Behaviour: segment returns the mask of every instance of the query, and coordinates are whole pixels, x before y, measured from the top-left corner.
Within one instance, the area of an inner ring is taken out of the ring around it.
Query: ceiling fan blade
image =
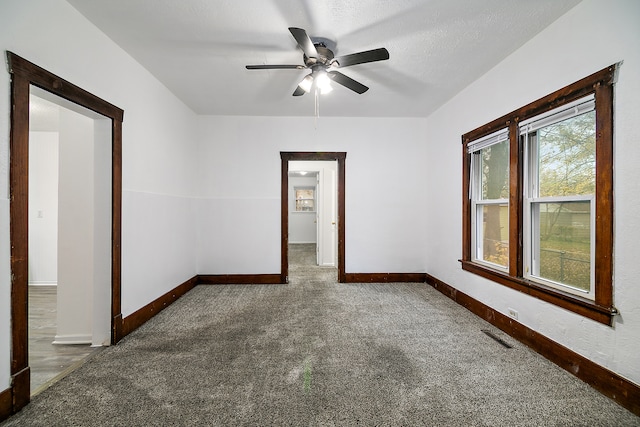
[[[293,27],[289,27],[289,30],[303,51],[305,55],[309,58],[317,58],[318,54],[316,49],[312,41],[309,37],[304,29]]]
[[[337,83],[342,85],[360,94],[366,92],[369,88],[366,86],[337,71],[329,71],[327,73],[331,79]]]
[[[303,69],[307,67],[300,65],[270,65],[266,64],[264,65],[246,65],[246,69],[251,70],[277,69]]]
[[[341,56],[334,59],[334,61],[338,63],[340,67],[345,67],[363,63],[373,62],[378,61],[385,60],[389,59],[389,53],[386,48],[379,48],[371,50],[342,56]]]

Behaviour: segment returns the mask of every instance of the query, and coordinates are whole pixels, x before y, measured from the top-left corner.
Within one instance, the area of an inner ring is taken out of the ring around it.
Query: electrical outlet
[[[518,312],[515,310],[511,308],[508,308],[508,315],[513,318],[517,320],[518,318]]]

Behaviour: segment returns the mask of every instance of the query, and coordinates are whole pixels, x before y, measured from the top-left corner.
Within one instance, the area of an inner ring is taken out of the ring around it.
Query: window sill
[[[611,326],[614,316],[618,313],[615,307],[603,307],[590,300],[549,288],[532,281],[521,278],[512,277],[505,273],[494,270],[470,261],[460,260],[463,270],[473,273],[495,282],[553,304],[598,322]]]

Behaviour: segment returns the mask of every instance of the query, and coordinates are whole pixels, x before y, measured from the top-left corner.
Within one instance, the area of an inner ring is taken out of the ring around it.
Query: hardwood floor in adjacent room
[[[57,287],[53,285],[30,285],[29,290],[29,361],[31,377],[31,395],[35,394],[44,389],[79,365],[83,360],[101,348],[88,345],[68,345],[52,344],[56,335],[57,309]]]

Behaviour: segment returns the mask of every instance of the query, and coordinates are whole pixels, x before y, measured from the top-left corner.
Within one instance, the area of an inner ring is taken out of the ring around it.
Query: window
[[[463,256],[461,260],[463,269],[607,324],[617,312],[613,304],[612,278],[613,224],[613,84],[616,69],[613,65],[464,135],[463,140]]]
[[[509,160],[509,148],[508,131],[505,129],[469,144],[468,149],[472,156],[472,214],[475,218],[472,222],[473,260],[501,269],[506,269],[508,265],[508,204],[509,184],[508,180]]]
[[[315,189],[312,187],[294,187],[295,201],[295,212],[311,212],[315,211]]]
[[[525,252],[524,277],[561,290],[593,300],[595,296],[593,284],[594,248],[595,235],[593,231],[596,163],[595,148],[595,106],[594,95],[575,102],[521,124],[519,128],[524,147],[525,159],[525,191],[524,224]]]

